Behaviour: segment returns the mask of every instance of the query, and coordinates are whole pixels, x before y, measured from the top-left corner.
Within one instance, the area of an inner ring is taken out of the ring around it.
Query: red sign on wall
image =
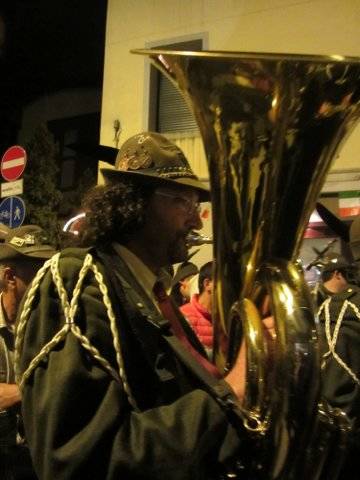
[[[27,159],[26,152],[22,147],[18,146],[13,146],[7,149],[2,158],[1,163],[1,174],[3,178],[7,181],[13,181],[18,179],[22,175],[25,168]]]

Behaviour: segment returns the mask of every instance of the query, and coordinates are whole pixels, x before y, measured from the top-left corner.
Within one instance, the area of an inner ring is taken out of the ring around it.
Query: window
[[[198,130],[196,121],[181,93],[173,84],[169,79],[153,66],[151,66],[150,75],[150,89],[149,112],[149,130],[157,131],[163,133],[193,132]],[[203,39],[197,39],[188,41],[153,47],[156,49],[181,50],[202,50],[203,46]]]

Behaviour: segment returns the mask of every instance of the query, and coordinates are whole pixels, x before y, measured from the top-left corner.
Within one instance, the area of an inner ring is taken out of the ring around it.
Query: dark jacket
[[[10,331],[6,324],[4,310],[2,304],[1,294],[0,297],[0,383],[6,383],[15,384],[15,376],[13,363],[14,345],[14,333]],[[16,446],[17,425],[19,409],[18,404],[6,410],[0,410],[0,448],[6,446]]]
[[[333,407],[338,407],[347,413],[357,429],[360,425],[360,386],[339,363],[334,357],[330,355],[326,359],[323,370],[323,393],[325,397]],[[354,373],[360,379],[360,320],[357,316],[352,307],[348,306],[345,311],[341,324],[336,344],[335,351],[340,358]],[[345,291],[338,294],[331,294],[322,286],[319,291],[319,307],[326,298],[331,298],[329,307],[330,317],[330,325],[331,335],[333,335],[335,325],[345,301],[349,301],[358,309],[360,309],[360,289],[356,286],[350,284]],[[319,321],[321,348],[323,356],[329,350],[326,339],[325,330],[325,312],[324,308],[319,315]]]
[[[68,332],[64,340],[57,344],[38,365],[23,386],[23,413],[26,433],[36,470],[41,480],[78,480],[159,479],[163,480],[208,479],[216,472],[220,464],[232,458],[238,451],[240,444],[239,435],[229,421],[228,413],[202,388],[198,380],[174,357],[157,326],[159,313],[121,259],[117,255],[104,256],[113,268],[111,282],[98,258],[96,264],[105,277],[116,314],[116,325],[119,335],[125,372],[131,393],[137,404],[137,410],[131,405],[122,384],[114,379],[72,332]],[[64,325],[64,316],[59,307],[59,298],[48,270],[42,281],[34,301],[26,329],[19,367],[23,373],[31,361]],[[76,322],[82,333],[114,369],[118,370],[112,335],[101,293],[93,272],[86,275],[78,303]],[[70,300],[86,251],[79,249],[69,249],[62,253],[59,266],[64,285]],[[196,347],[200,345],[193,335],[190,340]]]

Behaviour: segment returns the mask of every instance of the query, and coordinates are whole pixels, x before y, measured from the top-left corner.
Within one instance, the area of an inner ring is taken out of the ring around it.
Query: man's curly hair
[[[114,241],[121,243],[126,243],[128,236],[134,233],[143,225],[144,219],[144,215],[149,199],[154,192],[155,188],[153,185],[147,185],[132,183],[127,181],[109,185],[97,186],[90,190],[83,199],[82,205],[86,215],[83,226],[80,233],[80,244],[84,246],[88,246],[92,245],[103,246]]]

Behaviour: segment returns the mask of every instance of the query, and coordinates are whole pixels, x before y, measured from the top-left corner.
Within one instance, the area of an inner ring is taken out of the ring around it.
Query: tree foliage
[[[49,239],[54,245],[58,245],[59,235],[59,231],[58,210],[62,195],[60,191],[57,187],[57,175],[59,171],[57,162],[58,158],[58,151],[51,134],[45,125],[41,124],[37,128],[31,140],[27,143],[26,148],[28,158],[24,176],[24,192],[23,197],[26,207],[26,223],[40,225],[45,231]]]

